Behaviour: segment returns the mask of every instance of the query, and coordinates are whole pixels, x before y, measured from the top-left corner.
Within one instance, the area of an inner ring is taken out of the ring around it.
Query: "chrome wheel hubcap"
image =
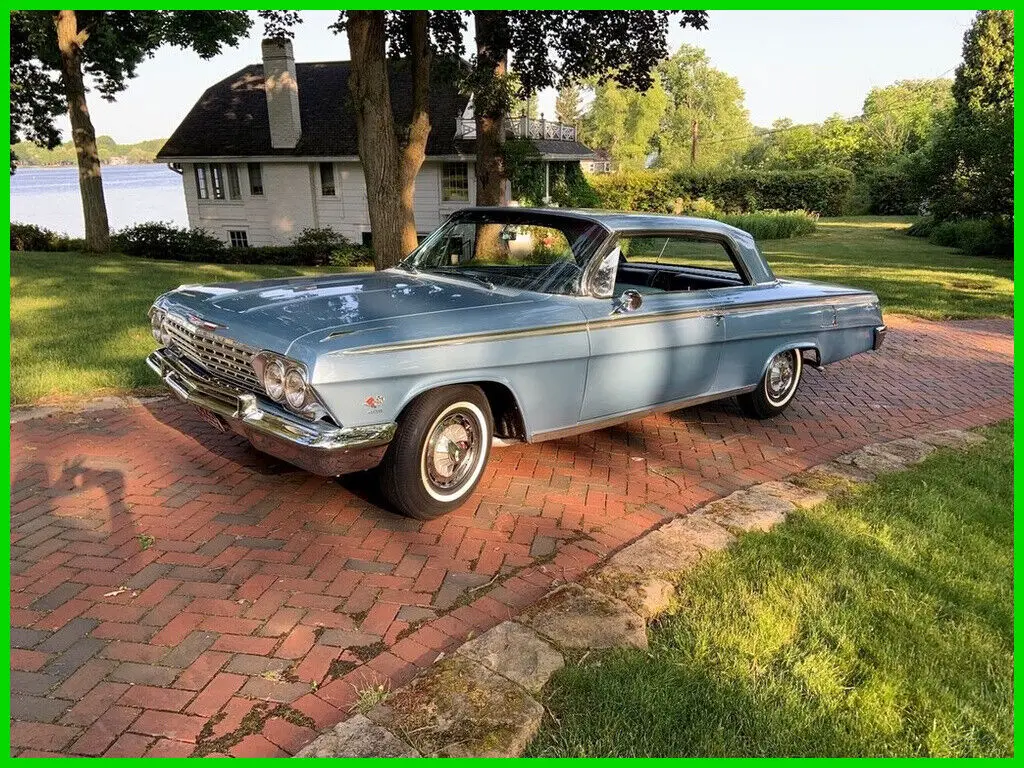
[[[770,362],[765,381],[766,394],[770,402],[777,405],[784,401],[790,393],[795,383],[796,373],[795,352],[787,351],[776,356]]]
[[[479,428],[473,416],[467,411],[457,410],[447,414],[435,424],[425,447],[424,459],[427,479],[439,491],[449,491],[457,487],[471,474],[479,456],[480,444]]]

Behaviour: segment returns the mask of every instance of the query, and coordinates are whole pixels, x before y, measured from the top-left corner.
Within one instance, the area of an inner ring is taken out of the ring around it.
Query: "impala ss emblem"
[[[374,409],[378,408],[382,406],[384,402],[384,395],[373,395],[368,397],[367,397],[364,403],[368,408]]]
[[[226,327],[222,325],[208,321],[194,314],[189,314],[187,317],[188,322],[193,325],[204,330],[211,331]]]

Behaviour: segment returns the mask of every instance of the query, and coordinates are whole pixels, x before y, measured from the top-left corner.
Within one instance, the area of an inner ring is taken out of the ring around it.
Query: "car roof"
[[[677,231],[681,229],[729,236],[735,238],[752,240],[751,236],[743,230],[713,219],[680,216],[670,214],[642,213],[595,209],[539,208],[533,207],[475,207],[459,210],[460,214],[474,211],[499,213],[512,211],[550,216],[554,215],[595,221],[612,232],[624,232]]]

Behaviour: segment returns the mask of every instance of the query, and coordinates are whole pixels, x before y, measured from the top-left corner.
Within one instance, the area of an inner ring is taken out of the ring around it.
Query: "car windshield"
[[[584,266],[607,234],[600,225],[582,218],[532,211],[509,209],[505,211],[471,211],[457,214],[432,234],[400,264],[404,269],[448,276],[473,282],[492,288],[499,286],[554,294],[577,293]]]

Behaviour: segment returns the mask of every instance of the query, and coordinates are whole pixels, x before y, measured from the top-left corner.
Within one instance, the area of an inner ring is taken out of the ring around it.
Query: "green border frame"
[[[960,2],[841,2],[831,5],[821,2],[798,2],[783,0],[766,4],[718,2],[693,4],[708,10],[975,10]],[[535,0],[520,0],[513,5],[526,9],[612,9],[619,8],[666,9],[667,3],[625,2],[594,2],[590,0],[576,0],[572,2],[539,2]],[[85,3],[79,7],[90,8],[136,9],[153,8],[192,9],[206,5],[202,3],[158,3],[150,1],[134,3]],[[506,8],[507,3],[495,2],[446,3],[402,2],[390,8],[471,9]],[[0,382],[0,398],[9,420],[10,412],[10,345],[3,354],[5,374]],[[10,93],[10,25],[4,25],[0,34],[0,46],[3,52],[8,98]],[[4,485],[5,505],[10,515],[10,430],[2,444],[8,481]],[[8,615],[10,610],[10,571],[6,570],[1,577],[0,604]],[[1,707],[9,726],[2,731],[3,754],[10,755],[9,695],[3,697]],[[10,339],[10,280],[3,294],[2,328]],[[549,759],[545,762],[596,765],[621,762],[615,759]],[[216,3],[211,8],[260,10],[280,5]],[[882,758],[856,759],[803,758],[806,763],[881,762]],[[1018,747],[1021,719],[1015,688],[1014,693],[1014,752]],[[1015,526],[1014,535],[1015,554],[1014,567],[1015,586],[1021,547],[1024,542],[1020,529]],[[1024,375],[1015,366],[1014,375],[1015,417],[1017,399],[1024,390]],[[401,758],[358,760],[360,765],[405,765]],[[691,762],[744,763],[752,758],[688,758]],[[326,3],[303,2],[298,10],[330,10]],[[120,763],[151,763],[153,758],[105,758]],[[30,1],[9,6],[18,9],[43,9],[45,4]],[[9,664],[0,671],[0,679],[6,692],[10,691]],[[10,177],[5,177],[8,213],[4,226],[9,235]],[[249,764],[272,764],[280,760],[275,758],[246,758]],[[764,758],[759,764],[791,763],[794,758]],[[484,764],[483,758],[452,760],[455,765]],[[1024,301],[1015,293],[1013,314],[1018,317]],[[3,558],[10,562],[10,537],[3,540]],[[1015,651],[1014,678],[1020,677],[1023,665]],[[2,628],[4,647],[10,648],[9,627],[5,623]],[[351,3],[352,8],[379,8],[381,3]],[[162,762],[185,763],[189,758],[154,758]],[[1015,180],[1015,200],[1019,200],[1022,184],[1018,175]],[[662,762],[653,758],[639,758],[628,761],[632,763],[649,763]],[[40,758],[24,758],[24,765],[43,764]],[[1015,141],[1024,137],[1024,129],[1015,124]],[[1015,588],[1015,636],[1017,628],[1016,611],[1021,601]],[[1024,482],[1015,476],[1014,494],[1024,486]],[[1020,434],[1014,429],[1014,449],[1020,448]],[[5,255],[7,274],[10,279],[10,250]],[[1015,121],[1020,119],[1024,110],[1015,106]],[[9,120],[10,98],[2,105]],[[1014,157],[1015,173],[1024,164]],[[989,7],[1010,8],[1014,6],[1000,3]],[[1023,271],[1014,267],[1014,280]],[[90,760],[84,757],[68,757],[77,761]],[[1015,248],[1015,256],[1024,250]],[[884,761],[891,765],[893,758]],[[1018,327],[1015,319],[1014,335]]]

